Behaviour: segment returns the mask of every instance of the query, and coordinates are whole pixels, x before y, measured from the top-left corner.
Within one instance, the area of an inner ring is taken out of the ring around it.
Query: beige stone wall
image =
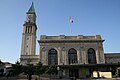
[[[29,59],[31,62],[31,64],[33,64],[39,61],[38,60],[39,58],[38,57],[40,56],[36,57],[37,56],[36,53],[36,33],[37,29],[36,22],[36,14],[34,13],[27,13],[26,16],[26,20],[23,25],[22,41],[21,50],[21,55],[20,60],[21,64],[26,64],[28,61]],[[28,16],[32,16],[31,17],[29,20]]]
[[[120,53],[105,53],[105,62],[108,63],[120,63]]]
[[[29,63],[29,64],[33,64],[36,65],[40,60],[40,59],[39,55],[21,55],[20,61],[22,62],[19,62],[23,65],[25,65]]]
[[[21,51],[21,55],[35,55],[36,53],[36,30],[33,29],[37,27],[33,26],[31,27],[33,28],[31,33],[23,32],[22,37],[22,42]],[[25,27],[27,26],[23,26]],[[27,28],[23,28],[25,29]],[[26,31],[27,30],[25,30],[25,31]],[[32,33],[33,32],[35,33]]]
[[[41,37],[40,41],[38,41],[40,45],[40,54],[43,56],[40,56],[41,60],[41,63],[42,61],[44,65],[48,65],[48,53],[50,49],[54,49],[57,50],[58,60],[58,65],[66,65],[70,64],[68,62],[68,53],[69,49],[74,48],[77,52],[77,63],[75,64],[88,64],[88,56],[87,52],[89,48],[93,48],[94,49],[96,54],[96,58],[97,64],[105,63],[104,54],[103,47],[100,35],[97,39],[95,35],[94,37],[92,36],[93,37],[87,36],[89,37],[85,36],[81,36],[85,38],[81,38],[80,36],[70,36],[72,37],[68,36],[41,36]],[[70,42],[67,41],[72,41]],[[65,38],[66,37],[68,38]]]

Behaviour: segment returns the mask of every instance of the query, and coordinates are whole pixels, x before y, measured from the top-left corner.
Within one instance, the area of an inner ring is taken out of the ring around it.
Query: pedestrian
[[[6,72],[7,72],[5,67],[4,70],[3,75],[6,76]]]
[[[9,76],[9,72],[7,72],[6,74],[7,80]]]

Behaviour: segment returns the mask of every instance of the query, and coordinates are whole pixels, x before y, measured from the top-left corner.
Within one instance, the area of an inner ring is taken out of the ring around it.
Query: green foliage
[[[50,75],[56,73],[57,71],[57,67],[54,65],[49,65],[46,71],[44,72]]]
[[[18,65],[20,65],[20,62],[18,61],[15,63]]]
[[[27,67],[26,70],[26,74],[31,75],[35,74],[34,73],[34,68],[33,64],[29,64],[25,67]]]
[[[10,71],[10,75],[13,76],[20,75],[18,74],[22,73],[22,65],[17,64],[13,64],[12,66],[12,70]]]
[[[40,75],[44,73],[45,72],[45,68],[44,70],[42,63],[40,61],[35,67],[35,73],[36,75]]]
[[[17,60],[16,64],[13,64],[12,67],[11,75],[16,76],[20,74],[20,73],[24,73],[26,75],[30,76],[34,74],[39,75],[40,77],[40,75],[45,73],[51,75],[52,74],[56,74],[57,72],[57,67],[55,65],[43,66],[41,62],[40,62],[36,65],[30,64],[24,65],[20,65],[20,64]]]

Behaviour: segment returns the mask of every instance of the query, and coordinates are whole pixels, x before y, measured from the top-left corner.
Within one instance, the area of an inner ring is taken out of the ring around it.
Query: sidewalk
[[[5,77],[0,77],[0,80],[17,80],[16,77],[8,77],[8,79]]]

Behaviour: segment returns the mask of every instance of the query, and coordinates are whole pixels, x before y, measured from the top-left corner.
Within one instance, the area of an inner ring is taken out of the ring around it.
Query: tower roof
[[[34,5],[32,1],[32,4],[27,13],[35,13]]]

